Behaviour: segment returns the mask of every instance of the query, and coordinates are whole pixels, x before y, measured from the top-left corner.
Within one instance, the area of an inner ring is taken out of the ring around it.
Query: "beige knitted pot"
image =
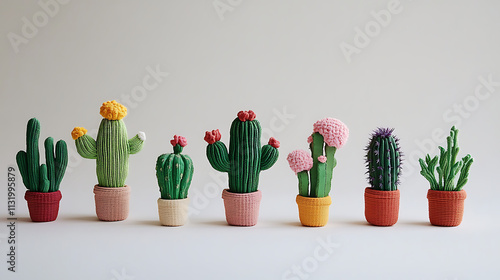
[[[128,217],[129,211],[130,187],[126,185],[123,187],[118,187],[114,188],[110,187],[101,187],[95,184],[94,191],[95,197],[96,213],[99,219],[103,221],[119,221],[124,220]]]
[[[189,198],[181,199],[164,199],[158,198],[158,209],[159,213],[160,223],[165,226],[181,226],[185,224],[188,220],[188,216]]]

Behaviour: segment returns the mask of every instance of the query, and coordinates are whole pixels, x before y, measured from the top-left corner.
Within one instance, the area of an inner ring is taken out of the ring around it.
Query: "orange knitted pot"
[[[316,227],[321,227],[326,225],[328,221],[329,217],[329,207],[332,202],[330,196],[323,197],[319,198],[311,197],[305,197],[297,194],[296,200],[298,207],[299,213],[299,217],[301,224],[305,226]]]
[[[466,193],[464,190],[458,191],[441,191],[433,190],[429,189],[427,196],[429,203],[429,218],[432,225],[439,226],[453,227],[461,224],[463,218],[464,206],[464,201],[466,198]]]
[[[95,197],[96,213],[99,219],[103,221],[119,221],[124,220],[128,217],[129,211],[130,187],[126,186],[122,187],[100,187],[99,185],[95,185],[94,190]]]
[[[388,191],[376,190],[369,187],[365,189],[364,199],[365,197],[365,217],[368,222],[373,225],[380,226],[391,226],[395,224],[398,220],[399,206],[400,194],[399,190],[392,191]]]

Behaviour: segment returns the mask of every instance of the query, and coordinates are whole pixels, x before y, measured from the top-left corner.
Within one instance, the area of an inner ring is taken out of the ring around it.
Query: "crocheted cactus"
[[[207,131],[204,139],[208,142],[206,153],[209,161],[213,168],[221,172],[227,172],[229,176],[229,188],[231,192],[238,193],[248,193],[257,191],[260,172],[268,169],[274,165],[278,158],[279,154],[278,150],[280,143],[275,139],[271,137],[267,145],[261,146],[261,127],[259,121],[255,119],[255,112],[251,111],[240,111],[237,118],[233,121],[230,130],[230,136],[229,153],[225,144],[220,141],[221,137],[219,130]]]
[[[182,199],[187,198],[188,192],[193,175],[194,169],[193,162],[189,156],[181,154],[183,148],[188,144],[184,137],[175,135],[173,140],[170,141],[173,146],[174,152],[173,154],[162,154],[157,158],[156,167],[156,174],[161,194],[161,199]]]
[[[429,182],[432,190],[445,191],[460,191],[468,181],[468,178],[470,167],[473,162],[473,159],[468,153],[461,161],[455,162],[459,151],[458,142],[458,130],[453,126],[450,131],[450,134],[447,138],[447,150],[440,146],[439,166],[436,167],[438,160],[438,155],[431,159],[429,155],[426,156],[425,161],[422,159],[418,159],[421,167],[421,175],[425,177]],[[455,177],[460,173],[456,186],[455,185]],[[435,178],[435,170],[437,170],[439,180]]]
[[[126,127],[122,119],[126,116],[127,112],[126,107],[113,100],[103,103],[100,109],[100,114],[104,117],[101,122],[96,140],[87,134],[87,129],[80,127],[75,127],[72,132],[72,136],[75,142],[78,153],[83,157],[89,159],[96,159],[96,171],[99,185],[102,187],[123,187],[128,174],[129,164],[129,155],[137,153],[142,149],[145,139],[145,135],[142,131],[129,140],[128,137]]]
[[[307,139],[310,145],[311,155],[302,150],[298,150],[294,151],[288,155],[287,159],[291,168],[297,175],[299,182],[299,195],[306,197],[325,197],[329,195],[331,188],[331,184],[333,177],[333,170],[337,163],[335,156],[336,150],[344,145],[348,138],[349,131],[346,125],[337,119],[330,118],[326,118],[316,122],[313,126],[313,134]]]
[[[16,156],[16,159],[25,187],[31,191],[36,192],[54,192],[58,191],[66,169],[68,161],[68,155],[66,141],[60,140],[56,143],[54,156],[54,141],[52,137],[47,137],[44,143],[46,159],[46,164],[39,164],[39,151],[38,144],[40,132],[40,123],[36,118],[32,118],[28,122],[27,126],[26,141],[27,146],[26,151],[19,151]]]
[[[371,134],[371,139],[365,150],[367,152],[366,157],[366,161],[368,180],[373,189],[387,191],[396,191],[399,184],[399,179],[402,168],[402,153],[399,146],[399,139],[395,136],[391,134],[395,129],[383,128],[379,128]]]

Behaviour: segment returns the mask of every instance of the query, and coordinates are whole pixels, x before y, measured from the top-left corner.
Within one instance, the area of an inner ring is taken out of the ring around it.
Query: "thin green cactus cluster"
[[[183,199],[187,198],[189,188],[192,180],[194,169],[193,162],[189,156],[181,154],[183,148],[188,144],[184,137],[175,135],[173,140],[171,140],[171,144],[173,145],[174,153],[168,154],[163,154],[158,157],[156,164],[156,174],[161,194],[161,199]]]
[[[271,137],[267,145],[261,146],[261,126],[254,112],[250,111],[240,111],[237,118],[233,121],[230,130],[230,136],[229,153],[225,144],[220,141],[221,137],[219,130],[207,131],[204,139],[208,142],[206,153],[211,166],[215,169],[221,172],[227,172],[229,176],[229,188],[231,192],[238,193],[248,193],[257,191],[258,187],[260,172],[268,169],[274,165],[278,158],[279,154],[278,150],[280,143],[275,139]]]
[[[378,128],[372,135],[369,143],[365,150],[366,150],[366,161],[368,180],[372,188],[376,190],[389,191],[393,191],[397,190],[399,183],[399,178],[401,173],[402,167],[401,153],[399,145],[399,139],[391,134],[395,129],[383,128]]]
[[[439,146],[440,152],[440,157],[436,156],[431,159],[430,154],[426,156],[425,161],[422,159],[418,159],[421,167],[421,173],[429,182],[432,190],[445,191],[460,191],[468,181],[468,178],[470,167],[473,162],[473,159],[468,153],[461,161],[455,162],[459,151],[458,142],[458,130],[453,126],[450,131],[450,134],[447,138],[447,147],[446,151],[443,147]],[[460,174],[455,187],[455,179],[459,172]],[[435,169],[437,172],[438,180],[435,176]],[[439,166],[436,167],[439,160]]]
[[[76,127],[71,134],[75,142],[78,153],[83,157],[89,159],[96,159],[96,171],[99,185],[102,187],[121,187],[125,186],[125,181],[128,175],[129,165],[129,155],[137,153],[142,149],[145,139],[145,134],[141,132],[129,140],[125,124],[122,119],[126,116],[127,108],[115,101],[107,101],[101,107],[100,112],[103,117],[98,132],[96,140],[86,134],[87,130],[81,127]]]
[[[319,198],[328,196],[331,190],[333,175],[333,170],[337,164],[335,157],[336,150],[344,145],[348,138],[349,131],[346,125],[339,120],[332,118],[326,118],[318,121],[314,124],[314,132],[308,139],[311,155],[302,150],[296,150],[290,153],[287,158],[291,169],[296,173],[299,183],[299,195],[306,197],[314,197]]]
[[[27,127],[26,140],[27,147],[26,151],[19,151],[16,156],[16,160],[25,186],[29,190],[33,192],[54,192],[58,191],[66,169],[68,161],[68,156],[67,147],[65,141],[60,140],[56,143],[54,155],[54,141],[52,137],[47,137],[44,143],[46,159],[46,164],[39,164],[39,149],[38,144],[40,132],[40,123],[35,117],[28,121]]]

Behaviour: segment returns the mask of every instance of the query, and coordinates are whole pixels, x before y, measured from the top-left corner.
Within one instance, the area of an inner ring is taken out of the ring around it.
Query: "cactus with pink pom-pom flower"
[[[305,151],[301,150],[295,150],[288,155],[287,159],[292,170],[296,173],[299,183],[299,193],[296,199],[299,210],[299,216],[301,223],[305,226],[310,226],[317,227],[324,226],[328,222],[329,210],[331,203],[331,199],[329,195],[331,188],[331,183],[333,176],[333,170],[337,163],[335,156],[336,150],[344,145],[347,140],[349,131],[346,125],[337,119],[330,118],[326,118],[316,122],[313,126],[313,134],[307,139],[310,146],[311,155]]]

